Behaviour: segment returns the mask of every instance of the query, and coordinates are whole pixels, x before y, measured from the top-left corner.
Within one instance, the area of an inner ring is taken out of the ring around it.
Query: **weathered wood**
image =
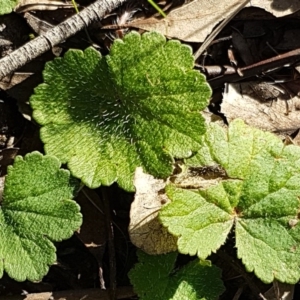
[[[54,46],[74,35],[81,30],[88,26],[93,22],[101,20],[108,12],[110,12],[128,0],[98,0],[92,4],[77,14],[76,14],[48,31],[43,35],[37,37],[11,53],[0,60],[0,80],[11,73],[42,54],[49,50]]]
[[[5,296],[1,299],[14,300],[63,300],[61,299],[68,300],[79,300],[83,299],[88,300],[110,300],[109,290],[103,290],[94,288],[96,289],[69,290],[65,291],[49,292],[36,293],[24,295]],[[126,286],[122,287],[118,287],[116,293],[117,291],[116,299],[126,299],[135,295],[131,286]]]

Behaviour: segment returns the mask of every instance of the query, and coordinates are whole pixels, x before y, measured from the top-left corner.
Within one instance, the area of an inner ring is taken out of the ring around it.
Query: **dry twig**
[[[92,4],[78,14],[76,14],[70,18],[49,30],[43,35],[39,36],[11,53],[0,60],[0,80],[3,78],[52,48],[54,46],[74,35],[81,30],[88,26],[93,22],[98,21],[102,18],[109,12],[127,1],[128,0],[98,0]]]

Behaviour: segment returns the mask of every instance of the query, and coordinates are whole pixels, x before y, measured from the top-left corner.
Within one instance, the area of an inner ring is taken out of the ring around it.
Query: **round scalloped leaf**
[[[194,260],[178,270],[174,270],[174,267],[177,256],[176,252],[171,253],[164,255],[152,256],[138,250],[139,261],[129,273],[129,277],[135,291],[141,300],[180,300],[184,299],[193,300],[216,300],[224,290],[224,287],[220,279],[221,275],[221,270],[212,265],[207,261]]]
[[[18,1],[19,0],[0,0],[0,15],[8,14],[11,13],[15,6],[17,5]]]
[[[178,250],[183,253],[196,254],[202,258],[207,257],[211,252],[215,252],[225,241],[231,227],[235,224],[235,237],[238,256],[243,262],[248,271],[253,271],[263,281],[269,283],[275,279],[292,284],[300,280],[300,228],[299,224],[300,194],[300,148],[293,145],[284,145],[280,139],[273,135],[245,125],[241,120],[236,120],[230,124],[228,130],[214,124],[210,125],[203,139],[201,150],[192,158],[187,160],[187,165],[194,171],[190,179],[196,191],[180,189],[180,182],[177,183],[177,187],[171,186],[167,188],[167,194],[172,201],[161,210],[160,217],[162,222],[172,234],[178,237]],[[192,184],[188,184],[188,188],[193,188]],[[200,178],[191,178],[198,175]]]
[[[193,151],[198,150],[202,135],[205,131],[205,122],[199,111],[207,106],[211,91],[203,75],[193,69],[193,57],[190,48],[175,41],[167,41],[162,35],[153,32],[140,35],[133,31],[122,40],[115,40],[110,53],[107,57],[102,57],[96,50],[89,48],[84,51],[74,50],[68,51],[64,58],[58,58],[47,64],[44,73],[44,83],[38,86],[30,101],[34,111],[34,118],[42,125],[41,136],[47,153],[57,156],[62,162],[67,163],[73,175],[79,178],[89,187],[95,188],[101,185],[110,185],[115,181],[126,190],[133,190],[133,175],[137,166],[141,166],[149,173],[157,177],[165,178],[172,172],[172,157],[189,157]]]
[[[166,187],[167,196],[172,200],[171,204],[164,206],[161,211],[160,215],[163,225],[168,227],[169,232],[178,237],[178,250],[180,253],[192,255],[192,256],[197,254],[199,258],[204,259],[223,244],[224,244],[232,226],[234,221],[233,217],[229,212],[222,208],[222,204],[207,201],[206,197],[201,196],[199,192],[181,189],[170,185]],[[215,193],[221,196],[225,194],[221,186],[221,189]]]
[[[37,152],[33,152],[23,157],[17,155],[13,166],[8,167],[8,174],[5,181],[5,185],[3,195],[3,200],[0,207],[0,278],[5,270],[11,278],[13,278],[18,281],[23,281],[27,279],[33,281],[39,280],[47,273],[49,266],[56,261],[55,248],[52,241],[60,241],[68,238],[72,235],[74,231],[80,227],[82,220],[79,206],[72,199],[75,189],[77,189],[77,182],[70,178],[70,173],[66,170],[60,169],[60,162],[54,157],[48,156],[44,156]]]

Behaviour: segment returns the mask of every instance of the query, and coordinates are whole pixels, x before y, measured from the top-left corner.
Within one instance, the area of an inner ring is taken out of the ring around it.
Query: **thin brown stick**
[[[86,8],[79,13],[74,15],[65,21],[54,27],[43,35],[39,36],[11,53],[0,60],[0,80],[3,78],[52,48],[54,46],[60,43],[88,26],[93,22],[101,20],[106,14],[127,1],[128,0],[98,0]]]
[[[250,77],[260,75],[266,72],[283,67],[288,64],[288,65],[293,64],[300,61],[300,48],[293,50],[276,56],[259,62],[239,69],[237,73],[231,74],[226,75],[214,78],[208,80],[212,88],[217,88],[222,86],[226,82],[235,82],[243,80]]]
[[[101,190],[104,210],[104,214],[106,221],[105,221],[107,229],[108,238],[107,243],[108,241],[109,260],[110,290],[110,300],[116,300],[116,292],[117,288],[116,275],[116,259],[115,255],[114,236],[113,226],[111,217],[110,202],[109,192],[108,187],[101,187]]]

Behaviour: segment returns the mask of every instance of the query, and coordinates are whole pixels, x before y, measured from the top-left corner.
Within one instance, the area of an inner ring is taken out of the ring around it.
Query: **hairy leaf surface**
[[[165,178],[172,172],[172,157],[187,157],[200,148],[201,136],[205,131],[205,123],[199,112],[207,106],[211,91],[203,75],[193,69],[193,56],[190,48],[175,41],[167,41],[162,35],[153,32],[142,35],[132,32],[122,40],[115,40],[110,53],[107,57],[102,57],[96,50],[89,48],[83,52],[78,50],[71,50],[65,56],[48,63],[44,72],[44,83],[37,87],[30,102],[34,110],[34,118],[42,125],[41,136],[47,153],[57,156],[62,162],[67,163],[73,175],[81,179],[87,186],[95,188],[101,185],[110,185],[115,181],[126,190],[133,190],[133,175],[137,166],[141,166],[154,176]]]
[[[198,186],[189,186],[190,190],[172,186],[167,187],[167,194],[172,202],[161,210],[160,217],[162,222],[172,234],[179,237],[178,242],[179,252],[193,255],[197,254],[201,258],[206,258],[211,252],[215,252],[226,240],[228,234],[235,225],[235,237],[238,255],[242,260],[248,271],[254,271],[257,276],[265,282],[271,282],[275,279],[283,282],[294,283],[298,281],[300,277],[299,261],[300,257],[300,228],[299,224],[300,194],[300,148],[293,145],[286,146],[274,135],[247,126],[239,119],[230,124],[228,130],[212,123],[203,138],[201,150],[192,158],[187,160],[187,165],[192,168],[194,175],[199,175]]]
[[[179,270],[174,270],[174,267],[177,256],[176,251],[165,255],[152,256],[138,250],[138,255],[139,261],[131,271],[130,270],[129,276],[136,292],[141,300],[180,300],[184,299],[193,300],[215,300],[224,291],[224,287],[220,279],[221,273],[217,267],[213,266],[207,261],[203,261],[195,260],[189,263]]]
[[[79,207],[72,199],[77,184],[70,176],[69,171],[61,169],[58,159],[50,156],[42,156],[39,152],[34,152],[23,157],[17,156],[13,166],[8,167],[8,174],[6,178],[2,201],[0,208],[0,277],[3,277],[3,271],[7,271],[8,275],[18,281],[23,281],[27,279],[33,281],[39,280],[47,273],[49,266],[56,261],[55,248],[52,241],[60,241],[68,238],[72,235],[74,231],[80,227],[82,220]]]

